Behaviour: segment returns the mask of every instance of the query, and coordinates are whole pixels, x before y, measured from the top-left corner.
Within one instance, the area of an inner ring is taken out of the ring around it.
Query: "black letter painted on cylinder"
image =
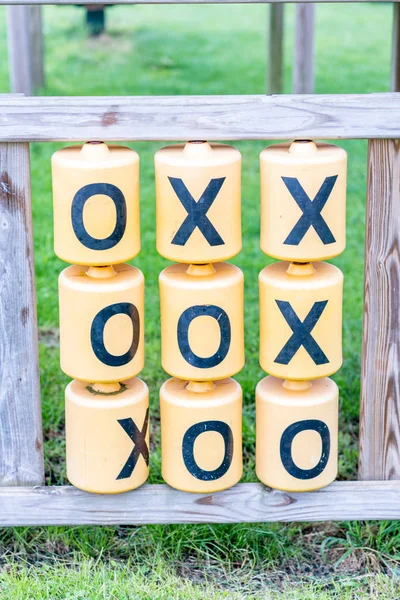
[[[140,320],[138,310],[134,304],[127,302],[120,302],[108,306],[101,310],[95,317],[92,323],[90,335],[92,348],[97,358],[103,363],[112,367],[127,365],[134,357],[138,348],[140,333]],[[133,330],[132,342],[128,351],[121,355],[114,355],[108,352],[104,343],[104,330],[107,322],[113,315],[124,314],[129,316],[132,322]]]
[[[326,466],[330,455],[330,434],[328,426],[322,420],[310,419],[296,422],[286,428],[282,435],[280,445],[280,454],[283,466],[289,474],[298,479],[307,480],[315,478],[322,473]],[[302,469],[295,464],[292,454],[292,444],[294,439],[298,433],[309,430],[315,431],[320,435],[322,443],[322,450],[320,459],[317,465],[310,469]]]
[[[231,341],[231,327],[229,318],[227,314],[222,308],[215,305],[195,305],[185,310],[181,315],[178,322],[177,331],[177,338],[180,351],[185,360],[191,365],[198,368],[210,368],[219,365],[225,358],[229,350]],[[194,319],[201,316],[210,316],[216,320],[220,329],[220,345],[216,352],[210,357],[201,357],[195,354],[192,350],[189,343],[189,326]]]
[[[279,309],[288,324],[292,330],[292,335],[276,357],[274,362],[287,366],[302,345],[316,365],[329,364],[329,360],[316,341],[311,335],[311,331],[313,330],[322,314],[328,302],[327,300],[315,302],[303,322],[299,318],[288,301],[276,300]]]
[[[125,464],[119,474],[117,480],[129,478],[132,474],[135,467],[141,454],[147,466],[149,463],[149,450],[146,441],[146,435],[148,426],[149,414],[149,410],[147,408],[144,421],[141,431],[136,425],[132,418],[118,419],[118,422],[130,438],[134,444],[132,451]]]
[[[283,244],[290,245],[299,245],[309,228],[312,226],[324,245],[332,244],[336,241],[330,229],[321,214],[321,212],[329,198],[338,177],[338,175],[326,177],[314,199],[310,199],[297,178],[289,177],[282,177],[283,181],[290,193],[302,212],[302,215],[285,240]]]
[[[107,250],[117,245],[123,237],[126,228],[127,216],[127,211],[125,198],[121,190],[113,184],[105,183],[93,183],[84,186],[75,194],[71,208],[71,214],[72,226],[76,236],[81,243],[88,248],[94,250]],[[104,195],[109,197],[113,200],[116,211],[116,223],[113,232],[106,238],[95,238],[88,233],[85,227],[83,219],[83,211],[86,203],[93,195]]]
[[[212,481],[221,478],[228,470],[232,462],[234,443],[232,431],[228,424],[224,422],[216,420],[211,420],[200,422],[190,427],[186,432],[183,438],[182,447],[182,453],[184,464],[191,475],[200,480],[205,481]],[[213,431],[218,433],[222,436],[224,443],[224,456],[220,466],[215,469],[210,471],[200,468],[197,463],[194,456],[194,444],[198,436],[209,431]]]
[[[226,177],[211,179],[209,183],[198,201],[196,202],[181,178],[168,177],[169,180],[177,196],[187,212],[187,216],[173,238],[171,243],[175,245],[184,246],[197,226],[211,247],[214,246],[225,245],[223,240],[209,219],[206,214],[210,208],[219,192],[225,180]]]

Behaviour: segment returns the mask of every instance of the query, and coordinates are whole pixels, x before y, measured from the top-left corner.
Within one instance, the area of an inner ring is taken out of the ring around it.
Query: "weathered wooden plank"
[[[355,482],[337,482],[320,491],[305,493],[287,493],[269,489],[258,483],[240,484],[226,491],[207,495],[193,494],[176,491],[166,485],[146,485],[132,492],[116,495],[98,495],[86,493],[70,487],[0,488],[0,525],[75,525],[79,524],[98,525],[127,524],[206,523],[320,521],[382,519],[400,519],[400,482]]]
[[[279,94],[283,93],[283,68],[284,64],[283,55],[284,17],[284,3],[280,4],[273,4],[269,7],[268,16],[267,49],[267,94]]]
[[[360,480],[387,480],[400,478],[400,274],[400,140],[371,140],[369,145],[365,260],[365,296],[363,334],[362,388],[361,395],[359,473]]]
[[[0,486],[41,484],[44,478],[38,360],[36,310],[29,164],[29,144],[0,143],[0,370]]]
[[[315,17],[316,4],[309,4],[301,3],[296,5],[295,30],[294,58],[293,65],[293,88],[292,90],[294,94],[311,94],[314,90],[314,51],[315,45],[314,41]]]
[[[391,80],[391,90],[394,92],[400,92],[400,4],[394,4],[393,9],[393,23],[392,46]]]
[[[283,0],[114,0],[112,4],[199,4],[217,4],[248,3],[281,3]],[[82,0],[0,0],[0,4],[14,5],[21,4],[30,4],[35,5],[39,4],[64,5],[82,4]],[[319,3],[341,3],[358,2],[356,3],[368,2],[379,3],[387,0],[318,0]],[[308,3],[315,2],[315,0],[291,0],[286,3]],[[98,4],[100,0],[85,0],[84,5]],[[400,1],[400,0],[390,0],[395,3]]]
[[[400,138],[400,94],[381,94],[347,95],[212,96],[116,97],[30,97],[0,98],[0,141],[29,141],[132,140],[174,140],[197,139],[222,140],[253,139],[284,139],[308,137],[321,139],[360,138]]]
[[[37,90],[44,85],[43,50],[43,42],[41,8],[39,5],[35,6],[27,6],[16,5],[8,7],[7,16],[8,44],[9,59],[10,85],[12,91],[28,95],[32,95]]]

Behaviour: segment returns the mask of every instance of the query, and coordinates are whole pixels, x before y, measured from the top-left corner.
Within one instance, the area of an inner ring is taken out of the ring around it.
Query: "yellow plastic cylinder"
[[[148,476],[149,448],[149,397],[147,385],[137,377],[126,381],[122,384],[92,385],[74,380],[66,387],[66,431],[67,477],[73,485],[85,491],[97,493],[119,493],[137,488],[145,482]]]
[[[284,381],[270,376],[260,381],[256,389],[256,474],[261,481],[270,487],[286,491],[297,492],[311,491],[328,485],[336,478],[337,472],[338,420],[338,388],[332,380],[324,378],[311,382]]]
[[[263,150],[260,156],[261,182],[261,248],[266,254],[282,260],[299,261],[316,261],[333,257],[341,253],[345,248],[346,175],[347,163],[347,155],[344,149],[333,145],[317,144],[308,140],[302,140],[291,143],[272,145]]]
[[[60,355],[61,369],[72,378],[88,382],[107,382],[122,381],[134,377],[142,370],[144,363],[144,277],[140,270],[130,265],[123,264],[106,267],[85,267],[77,265],[71,266],[62,271],[59,277],[60,341]]]
[[[162,476],[170,486],[183,491],[198,493],[210,493],[226,489],[234,485],[240,480],[242,473],[242,454],[241,421],[242,391],[240,386],[234,379],[226,379],[214,382],[189,382],[172,378],[163,384],[160,391],[162,454]]]
[[[234,148],[226,145],[203,142],[189,142],[185,145],[176,145],[163,148],[155,154],[156,199],[157,203],[157,251],[166,258],[181,263],[197,263],[218,262],[231,258],[241,251],[241,153]]]
[[[336,266],[323,262],[301,264],[278,262],[264,268],[259,275],[260,305],[260,363],[263,370],[270,374],[283,379],[310,380],[331,375],[339,369],[342,363],[342,304],[343,274]]]
[[[56,152],[52,157],[53,196],[54,202],[54,244],[56,256],[67,262],[82,265],[106,265],[122,263],[131,259],[140,252],[139,186],[139,158],[137,153],[130,148],[119,146],[109,146],[101,142],[89,142],[81,146],[66,147]]]
[[[199,381],[225,379],[240,371],[244,364],[244,332],[243,311],[244,279],[242,271],[237,267],[228,263],[217,263],[213,265],[193,265],[175,264],[168,267],[159,276],[160,292],[162,357],[162,365],[166,372],[175,377],[182,379]]]

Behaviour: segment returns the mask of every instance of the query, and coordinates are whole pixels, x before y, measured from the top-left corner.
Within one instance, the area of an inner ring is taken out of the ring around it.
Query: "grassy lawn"
[[[42,528],[0,529],[0,598],[119,598],[308,598],[400,598],[400,584],[397,578],[400,566],[400,525],[392,522],[371,523],[242,525]],[[71,7],[45,7],[45,21],[47,86],[43,93],[50,95],[173,94],[233,94],[264,93],[266,6],[223,5],[219,6],[155,6],[113,7],[108,10],[108,34],[96,40],[87,40],[82,9]],[[36,144],[32,146],[32,177],[45,448],[47,484],[65,484],[63,393],[68,379],[59,370],[58,342],[57,275],[65,266],[53,254],[50,156],[61,144]],[[391,4],[333,5],[318,5],[316,84],[317,93],[372,92],[389,90]],[[356,478],[363,276],[364,212],[366,161],[366,141],[350,141],[342,144],[349,153],[348,190],[348,243],[346,252],[334,262],[345,272],[344,325],[344,365],[335,378],[340,387],[340,479]],[[257,274],[268,261],[259,248],[259,152],[264,146],[263,142],[243,142],[235,144],[243,153],[243,252],[233,261],[244,270],[246,283],[246,366],[237,377],[244,389],[244,481],[254,481],[255,420],[254,386],[264,376],[258,364],[258,303]],[[132,144],[141,156],[142,252],[134,262],[146,276],[146,367],[142,374],[151,391],[152,427],[151,482],[161,482],[158,407],[158,389],[167,376],[160,367],[158,275],[167,262],[156,254],[153,156],[160,143]],[[287,6],[285,90],[290,91],[294,7]],[[6,57],[5,8],[0,9],[0,41],[2,56]],[[9,91],[6,59],[0,65],[0,92]]]

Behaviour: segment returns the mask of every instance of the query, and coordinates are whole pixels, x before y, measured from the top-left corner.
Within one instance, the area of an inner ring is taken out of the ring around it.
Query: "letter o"
[[[232,431],[228,424],[224,422],[216,420],[210,420],[197,423],[189,428],[185,433],[182,444],[182,454],[184,463],[188,471],[196,478],[203,481],[212,481],[221,478],[228,470],[232,462],[234,442]],[[202,469],[198,466],[194,456],[194,444],[198,436],[209,431],[214,431],[220,434],[224,441],[225,447],[224,456],[220,466],[215,469],[210,471]]]
[[[282,435],[280,443],[280,455],[283,465],[289,474],[298,479],[307,480],[314,478],[321,474],[328,462],[330,454],[330,434],[328,426],[323,421],[316,419],[309,419],[307,420],[297,421],[286,428]],[[297,434],[308,430],[316,431],[320,435],[322,443],[322,450],[320,459],[317,465],[310,469],[303,469],[297,466],[294,461],[292,455],[292,443]]]
[[[72,226],[76,236],[83,245],[93,250],[107,250],[117,245],[122,238],[125,232],[127,220],[127,211],[125,198],[121,190],[113,184],[105,183],[93,183],[84,186],[78,190],[73,199],[71,210],[71,216]],[[109,197],[113,200],[116,210],[116,224],[112,233],[106,238],[94,238],[86,230],[83,220],[83,210],[87,200],[95,195],[105,195]]]
[[[227,314],[222,308],[215,305],[196,305],[188,308],[182,313],[179,319],[177,329],[177,338],[180,351],[185,360],[191,365],[198,368],[210,368],[219,365],[225,358],[229,350],[231,341],[231,327],[229,318]],[[219,325],[221,338],[218,350],[211,357],[201,357],[195,354],[192,350],[189,343],[189,326],[194,319],[201,316],[209,316],[214,318]]]
[[[123,366],[130,362],[134,357],[137,351],[140,335],[140,321],[139,312],[134,304],[127,302],[120,302],[108,306],[97,313],[92,323],[90,335],[92,348],[96,356],[100,361],[109,366]],[[114,355],[108,352],[104,343],[104,329],[107,322],[110,318],[118,314],[125,314],[129,316],[132,322],[133,328],[133,334],[131,346],[128,351],[121,355]]]

